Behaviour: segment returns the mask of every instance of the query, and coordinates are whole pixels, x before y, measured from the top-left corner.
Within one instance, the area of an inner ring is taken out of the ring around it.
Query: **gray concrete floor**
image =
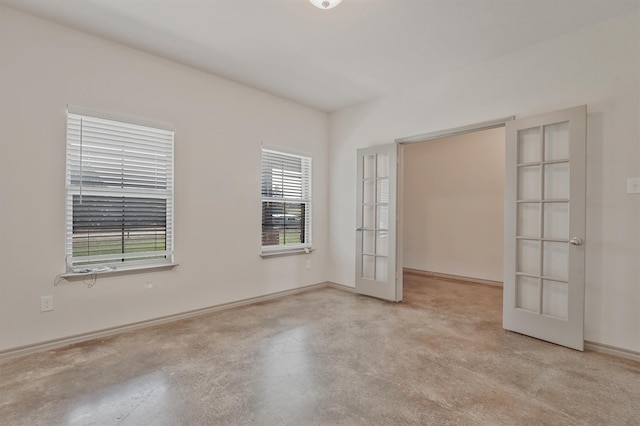
[[[63,348],[0,361],[0,425],[247,425],[399,425],[403,424],[518,425],[640,425],[640,364],[594,353],[582,353],[501,330],[501,288],[439,281],[407,275],[405,279],[405,303],[393,304],[328,288],[150,328]]]

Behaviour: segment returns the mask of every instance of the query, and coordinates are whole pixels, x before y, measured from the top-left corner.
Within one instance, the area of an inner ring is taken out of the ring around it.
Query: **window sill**
[[[316,250],[313,248],[297,248],[299,249],[281,250],[266,251],[259,254],[263,258],[267,258],[280,257],[294,255],[299,255],[308,254]]]
[[[103,271],[87,272],[68,272],[60,275],[61,278],[69,279],[78,278],[85,278],[94,274],[102,276],[105,275],[130,274],[145,272],[155,270],[172,269],[180,265],[177,263],[168,263],[164,264],[139,265],[131,266],[124,266],[113,269]]]

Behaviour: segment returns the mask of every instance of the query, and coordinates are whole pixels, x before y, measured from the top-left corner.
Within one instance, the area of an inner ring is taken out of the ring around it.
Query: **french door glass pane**
[[[371,279],[371,280],[375,279],[375,256],[363,255],[362,258],[362,277],[365,279]]]
[[[563,122],[555,124],[545,126],[545,142],[544,147],[545,157],[545,161],[560,160],[569,160],[569,122]]]
[[[566,320],[568,317],[568,283],[547,280],[543,280],[543,294],[542,313],[546,315]]]
[[[569,198],[569,163],[560,163],[556,164],[548,164],[544,166],[544,196],[545,200],[561,200]]]
[[[516,307],[522,309],[533,312],[538,313],[540,304],[539,279],[525,276],[516,276]]]
[[[362,250],[364,254],[375,254],[375,246],[376,242],[375,237],[375,233],[374,231],[370,231],[364,230],[363,232],[362,230],[363,236],[363,246]]]
[[[387,256],[389,251],[388,250],[388,243],[389,245],[388,236],[388,231],[376,231],[376,254],[378,255]]]
[[[389,175],[389,158],[388,154],[378,154],[377,157],[377,174],[376,172],[377,177],[388,177]]]
[[[540,209],[539,203],[520,203],[517,208],[518,212],[517,219],[517,236],[535,237],[539,237],[540,229],[540,217],[539,213]]]
[[[524,240],[518,240],[517,245],[517,272],[519,272],[534,275],[539,275],[540,241]]]
[[[375,180],[371,179],[372,180],[364,180],[363,183],[363,203],[368,204],[373,204],[375,201]]]
[[[376,175],[375,168],[376,160],[376,156],[374,155],[366,155],[368,156],[364,156],[363,162],[363,178],[367,179],[370,178],[374,178]]]
[[[544,208],[544,232],[543,236],[546,238],[561,239],[569,240],[569,204],[565,202],[558,203],[545,203]]]
[[[368,229],[374,229],[375,227],[375,207],[371,205],[365,205],[362,207],[363,213],[363,228]]]
[[[539,200],[541,196],[540,187],[540,166],[527,166],[518,168],[518,200]]]
[[[549,241],[543,243],[544,252],[543,256],[543,276],[555,278],[559,280],[568,280],[569,245],[568,243],[548,242]]]
[[[526,129],[518,131],[518,164],[530,163],[535,162],[540,162],[541,148],[540,130],[539,126],[534,128]]]
[[[378,256],[376,259],[376,273],[375,273],[377,281],[383,281],[383,282],[388,280],[388,257],[382,257]]]
[[[389,203],[389,178],[377,179],[377,184],[376,203]]]
[[[378,228],[381,229],[388,229],[389,221],[388,209],[388,205],[379,205],[377,206],[378,222]]]

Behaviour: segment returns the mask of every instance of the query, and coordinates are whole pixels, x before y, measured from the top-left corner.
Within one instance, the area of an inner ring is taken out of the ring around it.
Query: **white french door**
[[[586,105],[539,116],[506,122],[505,250],[503,316],[503,328],[583,351],[585,224]]]
[[[356,266],[356,292],[374,297],[391,301],[402,301],[402,274],[398,267],[399,263],[397,236],[397,187],[398,169],[397,165],[398,149],[396,143],[357,150],[357,175]]]

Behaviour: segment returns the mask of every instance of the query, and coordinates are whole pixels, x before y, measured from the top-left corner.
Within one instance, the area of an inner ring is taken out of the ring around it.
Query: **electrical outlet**
[[[53,298],[52,294],[47,296],[42,296],[41,299],[41,312],[52,311],[54,308],[53,302]]]

